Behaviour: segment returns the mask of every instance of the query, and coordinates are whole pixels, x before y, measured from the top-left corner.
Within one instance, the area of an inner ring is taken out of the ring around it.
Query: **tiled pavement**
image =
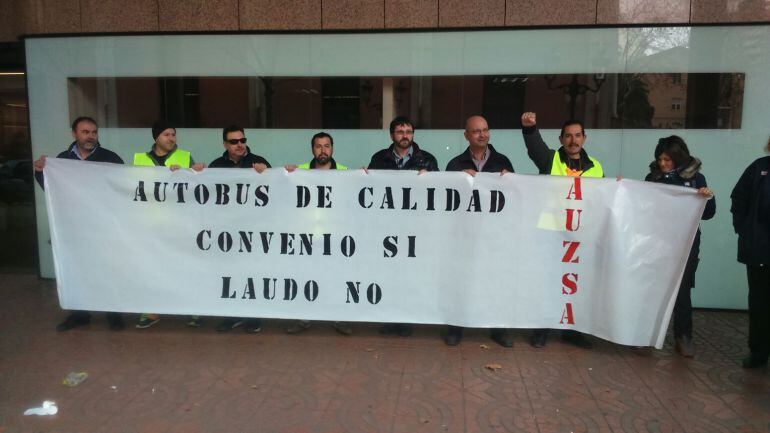
[[[209,317],[202,329],[187,329],[182,318],[166,317],[152,329],[109,332],[103,315],[97,314],[90,325],[60,334],[53,328],[65,315],[58,309],[54,284],[29,275],[0,275],[0,432],[170,432],[326,432],[513,432],[566,433],[589,432],[770,432],[770,372],[741,370],[739,363],[745,352],[747,315],[739,312],[696,312],[696,358],[688,361],[673,354],[670,339],[664,350],[638,351],[595,339],[596,349],[588,351],[565,345],[553,337],[544,349],[532,349],[527,343],[529,331],[517,331],[515,348],[506,350],[494,344],[483,330],[470,330],[459,347],[447,348],[439,338],[440,326],[418,326],[412,338],[381,337],[375,324],[358,324],[352,337],[339,336],[328,324],[318,323],[301,335],[285,335],[283,321],[266,321],[264,331],[252,336],[239,329],[222,335],[212,331],[218,319]],[[58,404],[59,414],[43,417],[22,416],[24,409],[39,405],[45,399]],[[76,388],[65,387],[60,382],[70,371],[86,371],[91,376]],[[503,367],[495,371],[484,367],[496,363]]]

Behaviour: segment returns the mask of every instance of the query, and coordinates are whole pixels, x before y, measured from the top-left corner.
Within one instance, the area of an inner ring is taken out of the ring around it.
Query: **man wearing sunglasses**
[[[251,152],[250,148],[246,145],[247,141],[242,127],[233,125],[224,128],[222,132],[223,144],[225,151],[222,156],[211,162],[208,168],[252,168],[260,174],[266,169],[271,167],[268,161],[264,158]],[[215,328],[219,332],[226,332],[244,324],[244,330],[249,333],[258,333],[261,329],[261,319],[256,318],[250,319],[227,317]]]
[[[271,167],[266,159],[258,155],[251,153],[250,148],[246,145],[247,139],[244,133],[244,128],[234,125],[223,128],[223,144],[225,151],[222,156],[211,162],[208,168],[252,168],[260,173],[266,169]]]

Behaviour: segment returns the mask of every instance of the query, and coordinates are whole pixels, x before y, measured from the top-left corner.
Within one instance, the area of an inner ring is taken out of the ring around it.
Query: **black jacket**
[[[656,160],[650,163],[650,173],[644,178],[647,181],[699,189],[707,186],[705,177],[700,173],[701,161],[697,158],[692,157],[687,164],[669,173],[664,173],[660,170]],[[714,216],[716,208],[715,199],[713,196],[707,202],[701,217],[702,220],[709,220]],[[699,227],[695,237],[688,261],[694,261],[698,259],[701,232]]]
[[[412,142],[412,156],[401,170],[418,170],[439,171],[436,158],[428,152],[420,149],[416,142]],[[373,155],[367,169],[399,170],[393,152],[394,145],[392,143],[389,148],[383,149]]]
[[[224,152],[222,156],[216,159],[209,164],[209,168],[251,168],[253,164],[258,163],[265,164],[268,168],[272,168],[269,162],[259,155],[252,154],[249,148],[247,146],[247,154],[242,157],[238,164],[229,159],[227,150]]]
[[[522,132],[525,144],[527,148],[529,158],[533,161],[538,169],[540,174],[551,174],[553,162],[554,154],[557,150],[548,148],[546,144],[543,140],[536,126],[531,127],[523,127]],[[581,148],[580,157],[576,166],[566,154],[561,146],[558,149],[561,161],[567,163],[569,167],[585,171],[593,167],[594,163],[590,159],[586,151]]]
[[[124,164],[124,161],[115,153],[103,147],[99,144],[97,144],[96,149],[84,160],[86,161],[114,163],[119,164]],[[71,152],[76,145],[73,141],[68,148],[68,149],[58,154],[57,158],[78,160],[80,159]],[[43,172],[39,172],[35,171],[35,177],[40,186],[44,189],[44,177]]]
[[[770,156],[758,159],[748,166],[736,184],[731,194],[732,203],[731,210],[733,217],[733,227],[738,236],[738,262],[753,266],[770,264],[770,178]]]
[[[488,143],[488,148],[490,152],[489,158],[482,168],[481,172],[500,172],[504,169],[510,172],[515,172],[510,161],[506,156],[496,151],[492,145]],[[468,169],[477,170],[469,146],[463,153],[453,158],[448,164],[445,171],[462,171]]]

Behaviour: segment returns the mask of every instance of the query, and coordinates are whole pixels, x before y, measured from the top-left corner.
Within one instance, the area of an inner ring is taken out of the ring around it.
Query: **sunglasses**
[[[244,138],[238,139],[233,139],[227,140],[228,143],[232,145],[235,145],[239,143],[246,144],[247,140],[245,137]]]

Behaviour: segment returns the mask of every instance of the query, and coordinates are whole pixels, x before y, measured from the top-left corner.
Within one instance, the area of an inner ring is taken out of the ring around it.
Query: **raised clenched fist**
[[[536,125],[536,113],[532,112],[525,112],[524,114],[523,112],[521,119],[521,123],[523,127],[531,127]]]

